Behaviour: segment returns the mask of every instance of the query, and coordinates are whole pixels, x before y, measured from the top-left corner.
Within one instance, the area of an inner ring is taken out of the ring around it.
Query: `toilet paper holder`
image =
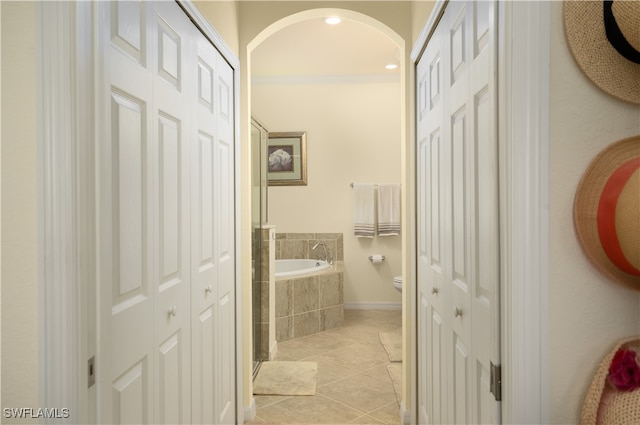
[[[385,260],[385,256],[383,255],[372,255],[368,257],[371,262],[374,263],[380,262]]]

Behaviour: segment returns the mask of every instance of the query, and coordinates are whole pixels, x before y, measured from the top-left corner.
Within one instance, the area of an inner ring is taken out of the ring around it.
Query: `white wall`
[[[1,165],[2,181],[2,315],[1,319],[2,333],[2,407],[44,407],[38,405],[38,307],[36,199],[36,127],[36,2],[11,2],[1,1],[2,55],[2,133],[2,161]],[[12,422],[3,417],[3,422]]]
[[[292,83],[261,83],[252,85],[252,110],[271,131],[307,131],[307,160],[308,186],[270,186],[269,191],[269,223],[277,226],[277,232],[326,233],[344,233],[345,284],[345,303],[370,303],[401,302],[401,296],[392,286],[393,277],[402,273],[401,237],[396,236],[367,239],[353,237],[353,212],[351,183],[400,183],[401,174],[400,147],[400,85],[398,81],[356,82],[347,79],[342,82]],[[367,258],[373,254],[383,254],[387,258],[383,264],[373,265]]]
[[[592,377],[601,359],[612,347],[617,340],[629,335],[640,334],[640,293],[620,287],[610,281],[592,265],[583,252],[573,226],[573,202],[578,183],[591,160],[608,145],[623,138],[640,134],[640,107],[619,101],[599,90],[582,72],[573,59],[564,35],[562,2],[552,2],[551,9],[550,164],[550,279],[549,286],[550,318],[550,416],[554,424],[578,423],[581,406]]]

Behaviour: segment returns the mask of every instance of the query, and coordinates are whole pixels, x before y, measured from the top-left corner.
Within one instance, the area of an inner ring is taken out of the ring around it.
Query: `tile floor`
[[[340,423],[400,425],[399,406],[387,366],[391,362],[379,339],[379,332],[401,331],[401,312],[397,310],[346,310],[344,326],[316,334],[279,343],[276,360],[316,361],[318,366],[316,394],[312,396],[270,396],[256,395],[257,415],[252,424],[269,423],[328,424]]]

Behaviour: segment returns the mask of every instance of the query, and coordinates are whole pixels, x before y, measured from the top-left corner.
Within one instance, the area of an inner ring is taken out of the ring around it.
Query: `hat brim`
[[[620,55],[609,42],[606,36],[603,13],[603,2],[587,0],[567,0],[564,5],[564,16],[566,37],[571,51],[577,63],[588,78],[597,86],[605,92],[621,100],[640,105],[640,64],[636,64]]]
[[[640,136],[634,136],[614,143],[601,152],[592,162],[585,172],[579,184],[574,201],[574,221],[577,234],[583,248],[590,260],[609,277],[615,281],[625,286],[640,291],[640,273],[632,271],[624,271],[619,262],[617,264],[612,261],[611,250],[606,250],[603,245],[598,226],[598,213],[601,200],[605,191],[605,187],[611,176],[625,164],[628,164],[635,159],[640,160]],[[630,235],[624,235],[626,240],[633,240],[640,241],[640,192],[637,194],[637,208],[632,208],[632,216],[626,218],[631,225],[629,229]],[[637,267],[639,258],[631,258],[631,263]],[[636,201],[634,196],[631,205],[635,205]]]

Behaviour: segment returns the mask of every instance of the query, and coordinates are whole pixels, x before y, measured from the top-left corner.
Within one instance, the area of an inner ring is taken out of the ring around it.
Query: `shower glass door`
[[[252,117],[251,130],[252,159],[252,294],[253,366],[254,378],[259,368],[261,363],[266,357],[268,350],[264,349],[268,342],[268,320],[263,319],[268,316],[268,305],[263,306],[263,289],[262,264],[263,258],[262,254],[264,241],[262,229],[267,220],[267,180],[266,157],[266,147],[268,132],[256,119]]]

